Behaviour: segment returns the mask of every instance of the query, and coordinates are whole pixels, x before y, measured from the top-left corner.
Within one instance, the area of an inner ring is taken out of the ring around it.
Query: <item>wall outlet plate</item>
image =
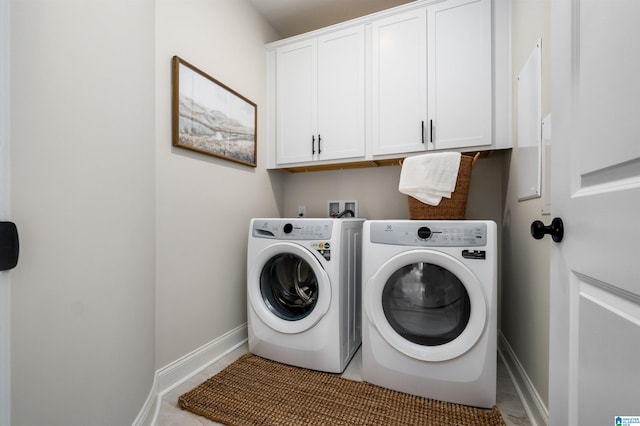
[[[358,217],[358,200],[330,200],[327,202],[328,212],[328,217],[336,217],[340,213],[346,210],[350,210],[354,212],[353,217]],[[350,215],[346,215],[342,217],[351,217]]]

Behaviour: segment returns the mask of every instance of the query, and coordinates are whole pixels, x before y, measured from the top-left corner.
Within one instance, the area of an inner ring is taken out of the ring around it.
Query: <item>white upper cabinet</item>
[[[374,21],[371,25],[371,101],[372,155],[379,155],[421,151],[428,148],[425,131],[427,116],[427,17],[426,8],[421,8]]]
[[[316,149],[317,109],[317,44],[316,39],[300,41],[277,49],[276,56],[276,86],[277,90],[276,99],[276,112],[277,160],[278,164],[294,163],[312,161]]]
[[[360,26],[318,37],[318,134],[321,139],[319,159],[324,160],[360,157],[364,157],[365,151],[365,57],[364,26]]]
[[[360,25],[283,46],[276,50],[276,164],[281,165],[316,161],[363,157],[365,153],[365,87],[364,26]]]
[[[428,49],[428,99],[429,133],[428,140],[433,143],[433,149],[446,149],[487,145],[492,144],[492,68],[491,29],[492,13],[490,0],[450,0],[427,7]]]
[[[511,147],[510,34],[510,0],[495,2],[491,0],[421,0],[405,5],[267,45],[268,77],[267,130],[270,168],[321,165],[350,162],[386,160],[431,150],[485,150]]]
[[[491,33],[491,0],[449,0],[372,22],[372,94],[372,155],[402,154],[433,149],[453,149],[491,145],[492,114]]]

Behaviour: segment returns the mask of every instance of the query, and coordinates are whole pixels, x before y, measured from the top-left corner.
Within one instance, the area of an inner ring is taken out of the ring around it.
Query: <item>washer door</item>
[[[397,350],[415,359],[427,361],[441,361],[455,358],[469,350],[478,341],[486,325],[487,306],[480,282],[470,269],[456,259],[444,253],[430,250],[411,250],[394,256],[382,265],[366,284],[364,296],[366,315],[386,341]]]
[[[263,322],[272,329],[284,333],[300,333],[313,327],[328,311],[331,299],[331,289],[328,275],[316,257],[308,250],[299,245],[287,242],[280,242],[269,246],[259,253],[248,272],[248,298],[252,307]]]

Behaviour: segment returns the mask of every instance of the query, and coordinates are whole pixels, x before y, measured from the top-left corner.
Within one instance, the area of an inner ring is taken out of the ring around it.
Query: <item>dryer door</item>
[[[480,338],[487,322],[487,306],[481,283],[468,267],[456,259],[444,253],[430,250],[411,250],[394,256],[382,265],[366,284],[364,296],[366,316],[389,344],[399,351],[418,360],[431,361],[440,361],[452,359],[468,351]]]
[[[249,271],[248,278],[248,298],[252,308],[267,326],[282,333],[297,333],[305,331],[314,326],[328,311],[331,299],[331,287],[328,275],[318,260],[310,251],[299,245],[287,242],[280,242],[269,246],[259,253]]]

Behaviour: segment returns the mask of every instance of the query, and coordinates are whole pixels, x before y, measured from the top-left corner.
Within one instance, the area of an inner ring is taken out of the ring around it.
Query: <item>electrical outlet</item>
[[[298,217],[302,217],[306,216],[306,206],[302,205],[299,205],[298,208]]]

